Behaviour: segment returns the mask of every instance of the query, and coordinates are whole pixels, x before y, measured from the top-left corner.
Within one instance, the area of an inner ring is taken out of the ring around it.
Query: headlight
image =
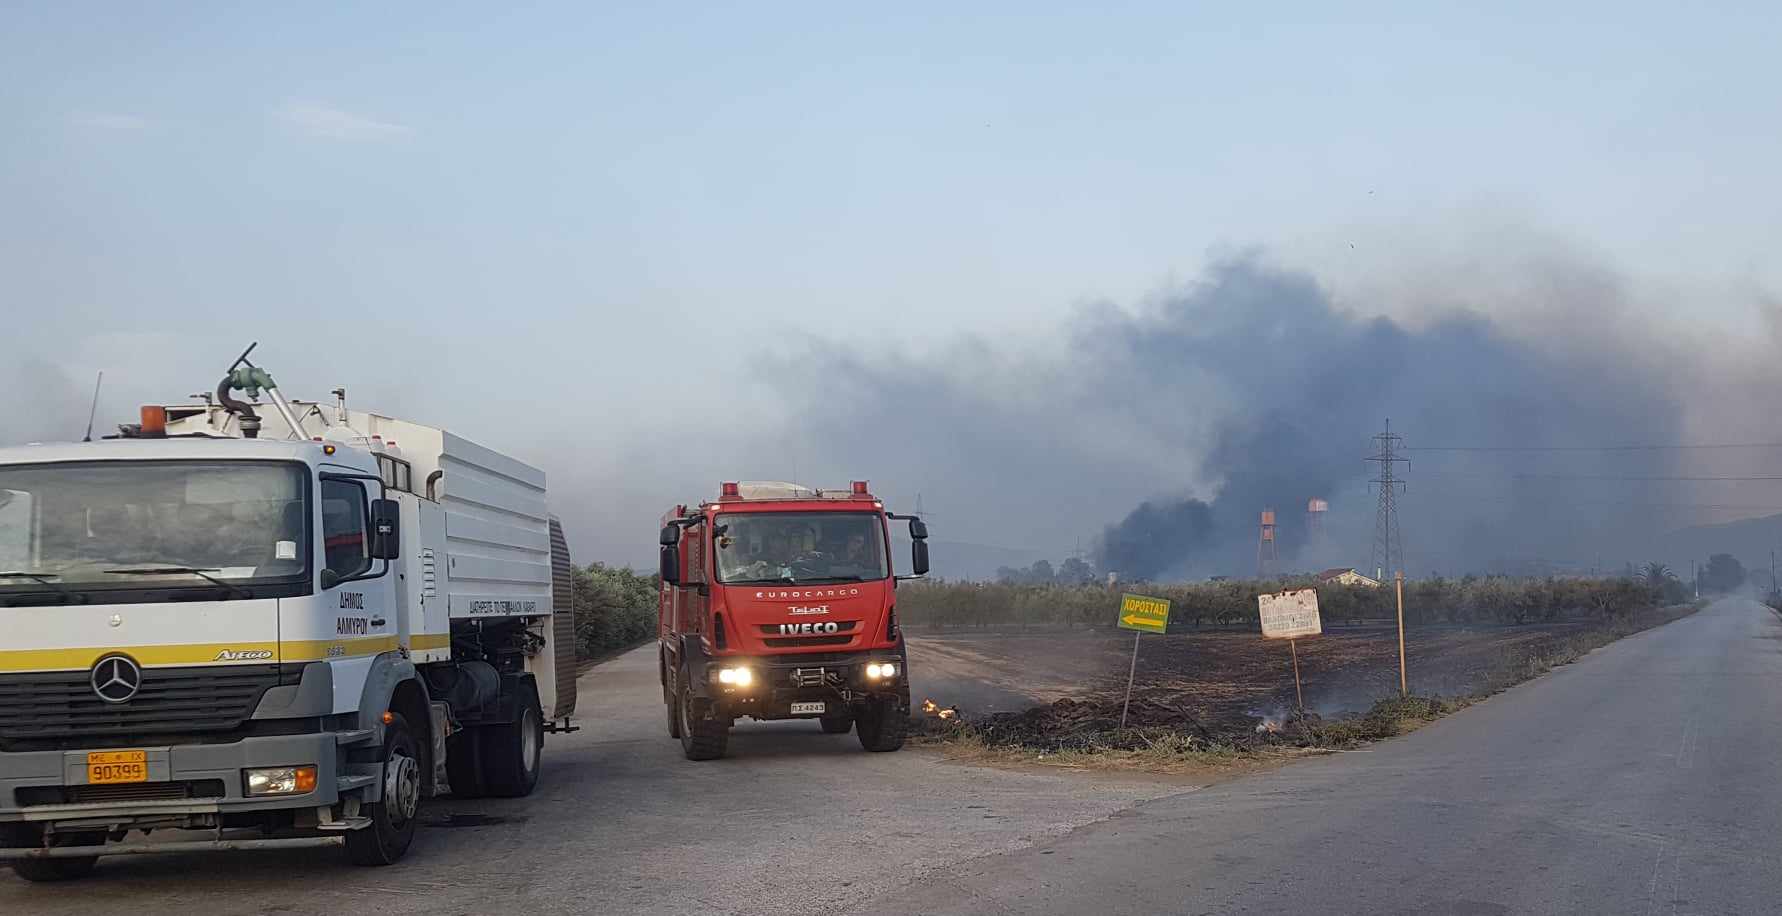
[[[317,768],[313,766],[252,769],[244,771],[246,779],[246,795],[251,796],[296,795],[312,793],[317,787]]]
[[[740,687],[748,687],[752,682],[752,672],[746,668],[725,668],[718,671],[718,679],[720,683]]]
[[[897,672],[897,666],[893,663],[869,663],[865,669],[867,678],[873,680],[893,678]]]

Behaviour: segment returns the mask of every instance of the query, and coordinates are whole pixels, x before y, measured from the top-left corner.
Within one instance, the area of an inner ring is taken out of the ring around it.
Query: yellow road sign
[[[1159,634],[1166,632],[1170,607],[1170,601],[1164,599],[1132,594],[1123,594],[1119,613],[1118,624],[1120,628]]]

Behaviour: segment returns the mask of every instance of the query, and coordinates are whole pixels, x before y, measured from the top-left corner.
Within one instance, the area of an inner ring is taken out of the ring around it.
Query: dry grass
[[[1077,771],[1107,774],[1132,773],[1169,777],[1201,785],[1280,766],[1291,761],[1336,752],[1330,749],[1283,746],[1263,749],[1242,749],[1229,745],[1208,744],[1186,735],[1161,734],[1147,737],[1145,746],[1134,749],[1113,747],[1043,751],[1016,746],[987,744],[977,733],[965,727],[950,735],[930,735],[913,739],[913,746],[938,748],[947,762],[1030,771]]]
[[[1364,714],[1327,721],[1311,714],[1290,719],[1278,733],[1195,734],[1168,728],[1134,728],[1077,735],[1080,740],[1069,747],[1039,748],[1017,742],[992,743],[969,722],[919,720],[915,744],[939,748],[947,759],[964,763],[1031,768],[1136,772],[1187,777],[1203,782],[1274,767],[1306,756],[1350,750],[1413,731],[1489,696],[1542,675],[1617,640],[1693,613],[1697,606],[1679,606],[1660,613],[1622,618],[1581,629],[1560,639],[1508,649],[1479,690],[1464,697],[1448,698],[1413,696],[1382,699]]]

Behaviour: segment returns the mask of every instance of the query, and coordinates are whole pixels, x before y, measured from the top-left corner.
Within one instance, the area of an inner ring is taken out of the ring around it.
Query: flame
[[[942,708],[931,699],[925,698],[921,707],[922,711],[926,714],[935,716],[943,720],[955,718],[958,712],[957,707]]]
[[[1285,716],[1270,715],[1263,717],[1262,721],[1255,727],[1255,731],[1260,734],[1273,734],[1282,732],[1285,724]]]

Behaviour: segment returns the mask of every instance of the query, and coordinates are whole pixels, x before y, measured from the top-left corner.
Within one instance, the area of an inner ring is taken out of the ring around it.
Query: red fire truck
[[[686,758],[701,761],[723,757],[734,720],[817,719],[826,734],[854,732],[868,751],[895,751],[904,744],[910,705],[906,653],[895,610],[896,580],[924,576],[928,570],[927,528],[920,518],[889,513],[862,480],[843,490],[825,490],[784,483],[723,483],[716,501],[676,507],[664,516],[661,532],[660,671],[670,736],[680,739]],[[912,544],[911,576],[893,575],[889,522],[906,521]]]

